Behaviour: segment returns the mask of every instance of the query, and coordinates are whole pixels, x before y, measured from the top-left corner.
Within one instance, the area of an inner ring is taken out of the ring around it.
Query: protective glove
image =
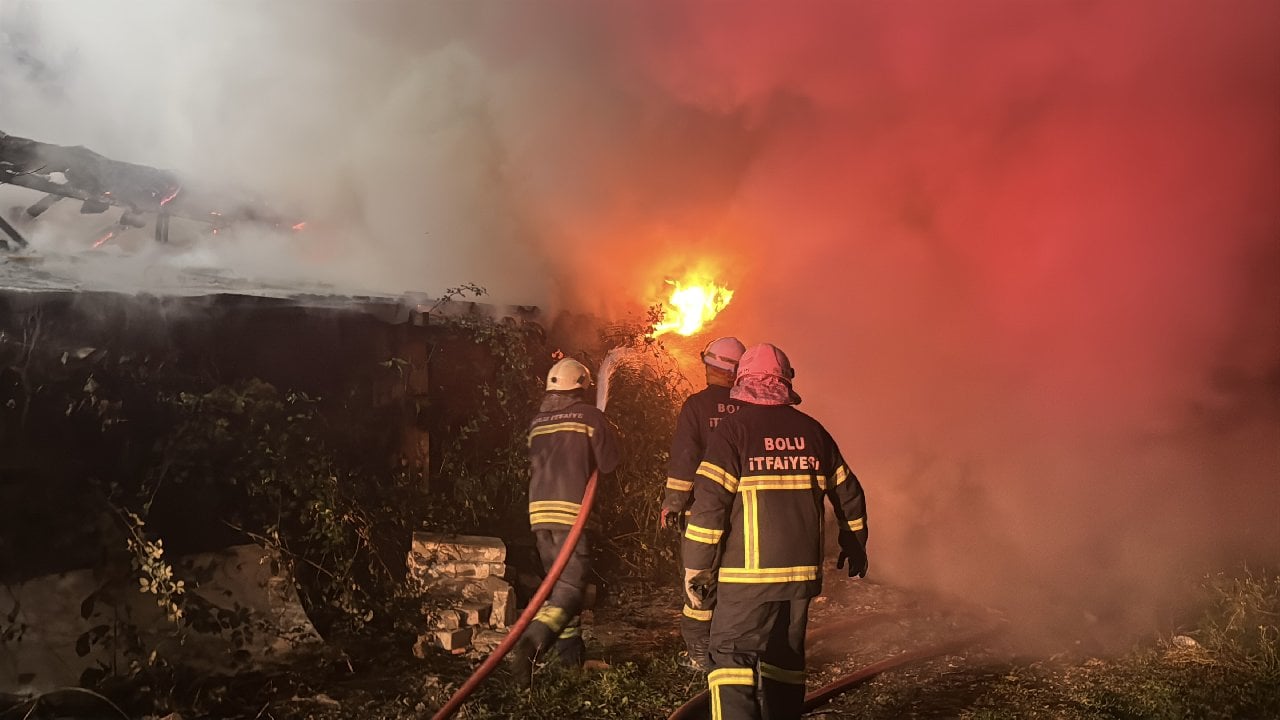
[[[667,529],[676,529],[679,525],[679,519],[682,513],[678,511],[668,509],[664,507],[660,510],[659,527]]]
[[[841,550],[837,559],[836,568],[841,570],[848,561],[848,577],[855,577],[864,578],[868,568],[868,558],[864,546],[850,535],[848,539],[842,537],[840,542]]]
[[[712,581],[712,570],[698,570],[685,568],[684,590],[689,608],[698,610],[705,609],[703,605]]]

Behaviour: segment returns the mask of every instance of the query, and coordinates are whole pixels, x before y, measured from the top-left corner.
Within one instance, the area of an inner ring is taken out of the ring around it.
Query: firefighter
[[[530,523],[544,570],[549,570],[557,558],[580,511],[586,484],[593,470],[605,475],[614,471],[619,463],[619,448],[616,434],[603,413],[585,399],[591,380],[590,371],[579,361],[566,357],[557,362],[548,373],[545,394],[539,410],[531,422],[528,440],[531,469],[529,496]],[[530,683],[534,662],[541,652],[559,665],[581,666],[585,649],[581,636],[579,613],[582,608],[590,565],[590,550],[585,534],[577,542],[570,559],[546,601],[511,652],[509,663],[517,683],[525,687]]]
[[[700,355],[705,367],[707,387],[689,397],[681,408],[672,442],[665,491],[660,514],[660,524],[664,527],[676,527],[683,534],[689,509],[693,502],[694,479],[712,433],[723,419],[736,411],[740,403],[729,396],[739,361],[745,349],[744,345],[735,337],[722,337],[709,343]],[[680,661],[687,667],[704,673],[707,668],[707,649],[715,599],[715,587],[713,581],[707,589],[707,594],[698,609],[684,601],[681,620],[681,632],[687,648]]]
[[[741,359],[731,397],[743,406],[720,423],[698,468],[692,510],[684,535],[685,589],[689,604],[699,608],[712,582],[718,580],[718,600],[711,626],[708,681],[713,718],[799,718],[802,712],[805,676],[804,641],[810,599],[820,593],[822,579],[824,496],[830,499],[838,523],[840,552],[837,570],[847,562],[849,575],[864,577],[867,569],[865,499],[859,482],[846,464],[834,440],[820,423],[793,407],[801,401],[791,386],[794,373],[785,354],[771,344],[759,344],[747,350]]]

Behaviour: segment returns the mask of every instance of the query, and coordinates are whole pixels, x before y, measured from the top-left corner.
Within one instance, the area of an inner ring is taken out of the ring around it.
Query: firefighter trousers
[[[580,538],[568,562],[545,603],[535,616],[526,633],[542,651],[551,650],[551,659],[561,664],[580,666],[584,658],[585,646],[581,635],[580,616],[586,593],[588,574],[590,570],[590,550],[585,532]],[[544,571],[549,571],[567,540],[570,531],[566,530],[534,530],[535,542]]]
[[[701,608],[693,608],[685,591],[683,543],[681,542],[681,559],[677,584],[682,604],[682,613],[680,623],[680,628],[690,660],[705,666],[708,662],[707,657],[712,620],[716,603],[717,585],[714,576],[701,603]],[[683,538],[688,519],[688,513],[681,514],[680,529],[680,537]],[[718,549],[715,566],[719,565],[720,553]]]
[[[712,622],[710,644],[711,671],[708,676],[712,720],[766,719],[771,720],[798,720],[802,714],[805,691],[805,653],[804,644],[809,602],[807,598],[783,601],[738,601],[721,596]]]

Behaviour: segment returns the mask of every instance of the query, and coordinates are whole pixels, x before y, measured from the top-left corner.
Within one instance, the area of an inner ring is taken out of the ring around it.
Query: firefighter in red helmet
[[[688,511],[693,501],[694,479],[711,435],[722,420],[736,411],[740,403],[730,397],[739,360],[745,350],[744,345],[735,337],[723,337],[709,342],[700,355],[705,367],[707,387],[689,397],[680,410],[672,442],[664,495],[660,515],[660,524],[665,527],[677,527],[683,533]],[[681,661],[689,668],[705,672],[707,668],[707,649],[715,599],[715,585],[711,583],[700,605],[696,608],[685,602],[682,609],[681,630],[687,649]]]
[[[836,568],[848,563],[849,576],[864,577],[867,569],[865,500],[859,481],[849,469],[832,437],[819,422],[794,407],[801,400],[792,387],[793,371],[786,355],[772,345],[762,343],[747,350],[741,359],[731,397],[743,405],[719,425],[697,471],[692,512],[684,536],[685,591],[691,605],[698,607],[711,581],[718,582],[717,604],[711,627],[709,687],[713,720],[749,718],[801,718],[805,688],[804,638],[810,599],[821,592],[823,497],[830,499],[838,522],[840,552]]]
[[[550,570],[561,550],[578,515],[588,479],[594,470],[603,475],[613,472],[619,463],[619,442],[605,414],[585,399],[591,383],[590,372],[581,362],[566,357],[551,367],[540,409],[531,422],[528,438],[531,473],[529,492],[530,523],[544,570]],[[529,685],[535,659],[543,652],[560,665],[581,666],[585,649],[580,632],[580,618],[590,565],[590,552],[586,535],[582,535],[547,600],[511,651],[508,661],[517,685]]]

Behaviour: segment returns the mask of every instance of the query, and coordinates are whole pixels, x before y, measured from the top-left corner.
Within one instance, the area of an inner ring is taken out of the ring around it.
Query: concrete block
[[[492,603],[490,615],[490,624],[496,629],[505,629],[514,624],[517,617],[516,606],[517,601],[513,588],[508,584],[505,589],[495,590],[492,594]]]
[[[419,532],[415,532],[412,537],[411,554],[420,555],[430,563],[455,562],[505,562],[506,548],[500,538],[481,536],[453,535]]]
[[[436,646],[447,651],[464,650],[469,647],[474,634],[474,627],[464,627],[451,630],[435,630],[430,634],[434,639]]]
[[[431,624],[433,628],[449,630],[457,629],[469,623],[464,623],[464,614],[455,609],[447,608],[433,612],[429,611],[432,618]]]
[[[463,604],[458,610],[462,616],[465,624],[471,626],[476,626],[488,623],[491,612],[492,604],[478,601],[471,601]]]
[[[472,647],[479,652],[486,654],[492,653],[497,647],[507,636],[507,632],[503,631],[488,629],[481,629],[477,631],[472,639]]]
[[[486,578],[467,582],[461,585],[462,594],[465,599],[472,600],[482,600],[491,601],[494,593],[511,589],[511,585],[499,577],[490,576]]]
[[[492,576],[500,577],[505,573],[506,567],[504,563],[497,562],[493,563],[481,562],[460,562],[452,562],[436,563],[424,567],[424,571],[428,576],[437,577],[473,578],[480,579]]]

